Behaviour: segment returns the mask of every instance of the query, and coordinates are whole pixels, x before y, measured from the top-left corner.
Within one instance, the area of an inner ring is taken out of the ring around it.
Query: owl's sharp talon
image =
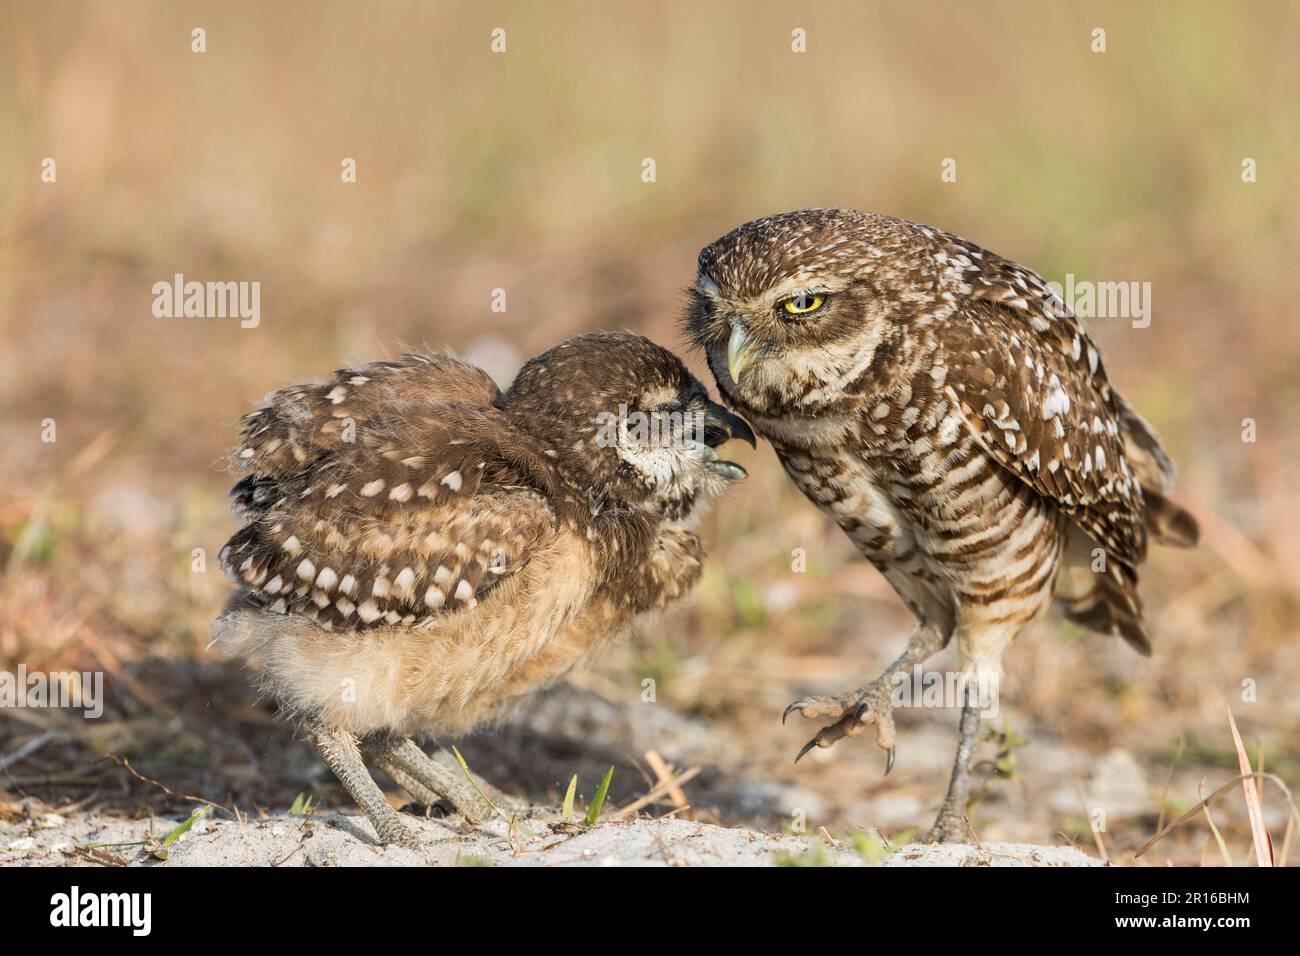
[[[892,745],[887,748],[887,759],[884,774],[885,778],[889,775],[894,765],[896,753],[896,747]]]
[[[798,711],[804,718],[832,717],[833,721],[822,729],[798,754],[803,757],[813,746],[828,748],[842,738],[857,736],[869,723],[876,726],[878,746],[888,750],[886,776],[893,767],[894,728],[892,714],[891,685],[884,677],[851,693],[832,697],[811,695],[798,698],[787,707],[782,717],[783,725],[791,713]]]
[[[796,764],[811,750],[815,748],[819,745],[819,737],[814,737],[803,746],[795,757],[794,762]]]

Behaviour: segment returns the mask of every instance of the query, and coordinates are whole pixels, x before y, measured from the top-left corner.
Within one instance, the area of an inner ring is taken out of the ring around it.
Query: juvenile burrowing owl
[[[234,488],[235,511],[246,523],[221,551],[222,566],[240,585],[210,633],[223,652],[258,663],[264,686],[288,712],[302,719],[315,746],[386,842],[413,842],[412,834],[365,769],[363,754],[419,801],[445,798],[472,820],[482,817],[482,802],[458,771],[427,755],[409,739],[412,733],[461,734],[506,712],[522,696],[555,681],[625,632],[639,615],[662,608],[695,585],[703,556],[699,539],[682,525],[700,501],[746,473],[713,450],[731,436],[755,441],[745,422],[716,404],[671,352],[631,334],[588,334],[570,340],[527,363],[504,394],[483,371],[443,355],[415,354],[338,372],[327,382],[287,387],[242,420],[243,438],[232,459],[245,476]]]
[[[922,225],[849,210],[804,210],[749,222],[702,249],[686,321],[689,337],[705,350],[723,398],[769,440],[796,486],[836,521],[915,613],[919,621],[905,651],[880,679],[843,696],[799,698],[786,711],[833,720],[803,748],[827,747],[871,723],[892,767],[895,746],[890,692],[897,680],[956,636],[964,673],[998,675],[1004,650],[1054,598],[1068,617],[1098,632],[1120,635],[1144,655],[1151,651],[1137,591],[1137,568],[1145,558],[1148,540],[1190,547],[1198,537],[1194,519],[1168,499],[1174,471],[1153,430],[1109,384],[1096,343],[1063,301],[1033,272],[955,236]],[[969,770],[980,713],[968,697],[952,784],[930,839],[968,839]]]

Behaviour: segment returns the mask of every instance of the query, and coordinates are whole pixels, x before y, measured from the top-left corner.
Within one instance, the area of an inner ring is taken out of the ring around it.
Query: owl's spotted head
[[[924,293],[926,275],[918,251],[925,238],[912,224],[850,210],[812,209],[768,217],[744,224],[701,250],[697,280],[687,292],[686,332],[695,345],[704,349],[723,395],[734,404],[759,416],[821,413],[868,367],[885,339],[898,302]]]
[[[588,492],[593,504],[647,509],[674,520],[687,516],[700,498],[719,494],[730,482],[747,476],[742,467],[720,457],[716,449],[733,436],[754,443],[754,436],[744,421],[709,399],[707,391],[672,352],[640,336],[627,333],[589,333],[571,339],[527,362],[500,404],[520,426],[541,440],[563,476],[575,487]]]

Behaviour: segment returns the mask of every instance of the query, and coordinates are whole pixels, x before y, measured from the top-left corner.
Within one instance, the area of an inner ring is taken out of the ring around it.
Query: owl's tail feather
[[[1054,597],[1067,618],[1095,632],[1121,636],[1137,651],[1145,656],[1151,656],[1152,645],[1143,622],[1141,603],[1132,574],[1112,562],[1105,572],[1096,572],[1088,565],[1075,564],[1063,568],[1058,578]]]
[[[1152,540],[1163,545],[1185,548],[1196,547],[1199,539],[1199,527],[1194,517],[1185,509],[1168,498],[1163,493],[1143,487],[1143,496],[1145,509],[1144,522]]]

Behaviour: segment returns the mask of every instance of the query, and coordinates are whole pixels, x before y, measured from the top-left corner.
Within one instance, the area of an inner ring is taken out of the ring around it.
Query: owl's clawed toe
[[[869,723],[876,726],[877,744],[887,751],[885,775],[891,771],[895,761],[894,726],[892,711],[891,686],[882,680],[878,680],[851,693],[834,696],[804,696],[791,703],[783,713],[782,723],[795,711],[808,720],[832,716],[839,718],[824,727],[802,747],[795,759],[796,763],[814,748],[828,748],[844,737],[857,736]]]
[[[857,701],[855,695],[826,696],[808,695],[794,700],[783,712],[782,723],[786,722],[791,713],[797,712],[806,719],[813,719],[829,716],[843,716],[846,710],[857,705]]]
[[[795,764],[814,748],[828,748],[843,737],[855,735],[860,729],[855,717],[851,714],[843,717],[838,721],[823,728],[801,748],[794,760]]]

